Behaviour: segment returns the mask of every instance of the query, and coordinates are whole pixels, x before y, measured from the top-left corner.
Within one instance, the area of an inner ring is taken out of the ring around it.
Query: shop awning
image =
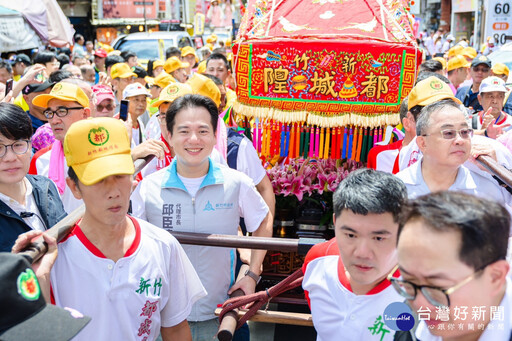
[[[43,45],[41,39],[27,22],[20,12],[0,6],[0,52],[5,52],[29,49],[36,48]]]
[[[21,1],[5,0],[0,0],[0,6],[17,11],[22,14],[25,19],[30,25],[44,43],[49,43],[54,46],[62,47],[72,43],[75,30],[71,26],[68,19],[62,11],[56,0],[25,0]]]

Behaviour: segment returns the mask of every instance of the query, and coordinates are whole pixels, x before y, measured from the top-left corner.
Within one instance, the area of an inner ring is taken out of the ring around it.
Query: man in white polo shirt
[[[303,267],[304,277],[302,284],[309,301],[314,325],[318,335],[317,340],[393,340],[394,330],[384,326],[383,312],[390,303],[404,301],[395,291],[386,277],[390,274],[397,278],[400,274],[396,270],[396,245],[399,213],[407,197],[406,189],[403,183],[391,174],[369,169],[361,169],[353,172],[341,182],[333,197],[335,233],[336,237],[324,243],[314,246],[308,253]]]
[[[76,309],[92,317],[92,321],[75,340],[155,340],[161,333],[163,341],[176,340],[191,340],[190,330],[186,320],[195,302],[206,294],[197,275],[177,240],[169,234],[150,224],[127,215],[134,169],[127,132],[123,122],[112,118],[95,118],[78,122],[69,129],[64,141],[64,150],[69,168],[67,182],[73,194],[85,203],[85,212],[82,219],[77,222],[67,237],[58,243],[58,257],[55,240],[46,237],[50,250],[36,271],[46,297],[59,306]],[[28,232],[18,239],[12,251],[19,250],[34,237],[42,233]]]
[[[467,168],[464,164],[470,157],[472,132],[458,103],[450,99],[446,99],[430,104],[423,108],[421,114],[416,123],[417,136],[416,142],[423,156],[420,160],[396,175],[403,181],[407,187],[409,198],[414,198],[427,193],[443,190],[452,190],[461,191],[494,200],[501,203],[510,205],[512,201],[511,195],[502,187],[486,172],[477,173]]]
[[[397,250],[401,279],[391,278],[393,285],[418,315],[419,323],[415,331],[407,332],[397,332],[396,339],[406,341],[478,340],[483,341],[510,340],[512,335],[512,284],[507,275],[510,265],[506,260],[510,222],[511,218],[506,209],[498,203],[466,194],[447,191],[443,191],[416,198],[404,208],[399,228]]]
[[[253,236],[270,237],[272,232],[267,223],[270,211],[249,177],[244,174],[213,162],[210,156],[216,142],[216,131],[218,116],[217,104],[205,96],[188,94],[173,101],[166,113],[166,122],[169,138],[169,146],[174,149],[175,156],[170,165],[144,178],[137,187],[132,196],[133,215],[170,231],[177,231],[237,235],[240,216],[244,218],[248,230]],[[189,317],[193,339],[209,341],[215,336],[218,328],[218,321],[214,313],[216,307],[227,299],[228,293],[240,288],[247,294],[253,293],[261,272],[261,267],[266,251],[261,249],[251,251],[250,269],[242,279],[235,283],[234,265],[234,249],[189,245],[185,245],[184,248],[208,293],[206,297],[200,300],[195,304]]]

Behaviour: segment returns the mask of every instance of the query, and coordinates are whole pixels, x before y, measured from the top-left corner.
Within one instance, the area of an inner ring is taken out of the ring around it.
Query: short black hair
[[[27,113],[18,106],[10,103],[0,102],[0,133],[4,136],[9,139],[14,140],[30,139],[33,132],[31,120]]]
[[[10,63],[6,61],[0,60],[0,69],[5,68],[9,74],[12,74],[13,70],[12,71],[12,67]]]
[[[121,52],[120,56],[124,59],[125,62],[127,62],[129,58],[133,57],[137,57],[136,53],[132,51],[128,50]]]
[[[408,109],[408,97],[404,97],[400,106],[399,111],[400,118],[400,122],[403,122],[403,119],[406,117],[409,110]]]
[[[177,114],[182,110],[189,108],[201,107],[206,109],[209,113],[211,117],[211,121],[213,128],[214,133],[216,133],[219,114],[218,112],[218,108],[214,101],[209,98],[205,96],[199,95],[193,95],[189,94],[178,98],[170,105],[166,113],[166,124],[168,131],[172,134],[175,123],[175,119]]]
[[[201,74],[204,76],[212,80],[217,86],[221,86],[224,85],[222,81],[223,80],[221,80],[217,77],[213,75],[207,74]]]
[[[398,234],[398,241],[405,225],[411,220],[422,220],[424,227],[439,232],[455,231],[460,233],[459,259],[465,264],[477,271],[501,259],[506,259],[511,218],[507,210],[500,204],[494,201],[455,191],[441,191],[419,197],[411,201],[404,207],[400,219]]]
[[[407,198],[407,190],[404,183],[400,179],[389,173],[366,168],[355,170],[351,173],[340,183],[333,196],[333,204],[335,217],[339,217],[343,210],[347,209],[356,214],[365,215],[372,213],[376,214],[391,213],[395,222],[398,222],[401,209]]]
[[[166,51],[166,59],[168,59],[174,56],[177,56],[179,59],[181,56],[181,52],[179,48],[175,47],[169,47]]]
[[[38,53],[37,54],[34,58],[34,63],[40,64],[44,64],[52,62],[54,59],[57,60],[57,57],[55,53],[47,51],[42,51]]]
[[[137,78],[145,78],[148,74],[144,68],[140,66],[137,65],[132,68],[132,72],[134,72],[137,76]]]
[[[421,114],[421,110],[422,110],[424,106],[420,105],[416,105],[408,110],[414,118],[415,120],[416,121],[417,121],[420,114]]]
[[[59,67],[60,70],[64,65],[66,65],[70,63],[70,59],[68,55],[64,53],[61,53],[56,57],[60,64]]]
[[[147,65],[147,73],[150,77],[154,77],[153,75],[154,67],[153,65],[156,60],[157,59],[149,59]]]
[[[425,71],[434,72],[442,71],[443,70],[443,66],[441,62],[437,60],[433,59],[429,59],[422,63],[419,67],[419,72]]]
[[[79,182],[80,182],[76,173],[72,167],[69,167],[68,170],[68,177],[74,182],[76,186],[79,186]]]
[[[107,55],[107,57],[105,59],[105,68],[107,69],[113,65],[119,63],[123,63],[125,62],[124,58],[118,55],[112,54],[114,55]]]
[[[49,77],[48,81],[52,83],[57,83],[65,79],[69,78],[73,78],[73,74],[69,71],[63,70],[56,70],[49,75]]]
[[[206,63],[206,67],[208,67],[208,63],[212,60],[222,60],[225,64],[226,68],[229,69],[229,63],[227,59],[223,54],[217,53],[212,53],[207,59]]]

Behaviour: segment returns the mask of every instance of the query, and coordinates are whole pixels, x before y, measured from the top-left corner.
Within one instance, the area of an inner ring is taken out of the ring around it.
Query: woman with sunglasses
[[[32,230],[46,230],[66,216],[58,191],[54,183],[46,177],[35,175],[27,175],[32,154],[30,138],[32,134],[32,125],[29,117],[20,107],[7,103],[0,103],[0,252],[10,252],[13,245],[19,234]]]

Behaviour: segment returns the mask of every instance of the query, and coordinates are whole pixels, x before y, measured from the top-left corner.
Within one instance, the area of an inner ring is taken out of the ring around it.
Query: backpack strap
[[[236,170],[237,168],[237,159],[239,147],[244,136],[240,134],[232,128],[228,128],[227,131],[227,162],[229,167]]]

